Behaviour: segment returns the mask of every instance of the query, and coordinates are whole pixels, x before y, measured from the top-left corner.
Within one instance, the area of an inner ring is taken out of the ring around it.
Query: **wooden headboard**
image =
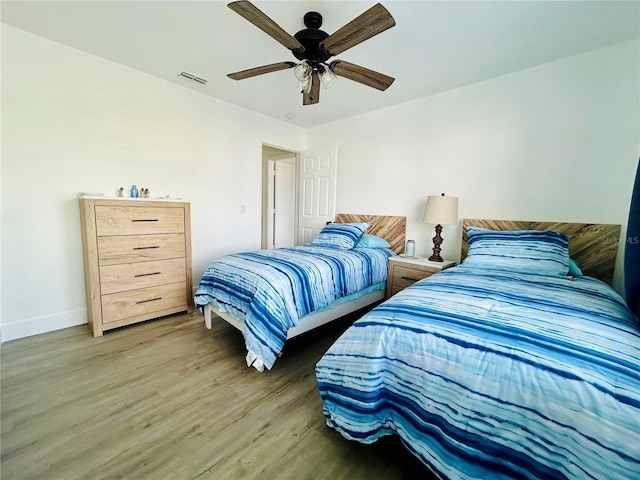
[[[563,232],[569,235],[569,254],[576,262],[585,275],[597,278],[611,285],[612,283],[621,229],[621,225],[605,224],[568,223],[497,220],[463,219],[463,233],[461,257],[462,262],[468,253],[468,238],[466,226],[474,226],[494,230],[551,230]]]
[[[385,239],[389,242],[393,251],[399,254],[404,252],[405,247],[406,229],[406,217],[402,216],[366,215],[354,214],[338,214],[336,217],[336,223],[350,223],[371,222],[365,233],[376,235]]]

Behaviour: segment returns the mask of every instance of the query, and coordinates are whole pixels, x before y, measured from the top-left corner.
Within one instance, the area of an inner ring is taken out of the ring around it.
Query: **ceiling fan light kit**
[[[313,67],[311,65],[307,60],[303,60],[298,64],[294,67],[294,73],[296,77],[299,81],[303,81],[307,79],[311,75],[313,71]]]
[[[336,74],[329,68],[323,68],[319,73],[320,78],[321,82],[325,89],[330,88],[335,82],[337,78]]]
[[[340,76],[382,91],[386,90],[393,82],[394,78],[348,62],[337,60],[327,63],[331,58],[394,26],[396,22],[386,8],[378,3],[330,35],[319,29],[322,25],[322,14],[313,11],[304,14],[304,23],[306,28],[291,36],[274,21],[247,0],[240,0],[228,4],[229,8],[259,28],[291,51],[294,56],[300,62],[283,62],[257,67],[228,74],[230,79],[239,80],[294,67],[294,74],[298,81],[298,86],[303,96],[303,105],[310,105],[319,103],[320,82],[326,90]]]

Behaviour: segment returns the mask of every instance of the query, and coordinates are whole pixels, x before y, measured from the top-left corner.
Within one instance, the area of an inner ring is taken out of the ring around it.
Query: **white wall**
[[[459,197],[459,217],[611,223],[626,225],[634,177],[640,151],[640,48],[637,40],[540,66],[404,104],[308,130],[308,148],[332,143],[339,146],[337,207],[339,212],[408,215],[408,237],[416,240],[418,254],[425,255],[431,251],[434,226],[421,223],[427,196],[442,193]],[[459,260],[460,226],[444,227],[443,257]],[[619,253],[614,286],[622,292],[622,257]],[[402,79],[398,79],[391,88],[402,88]]]
[[[340,212],[408,215],[408,237],[416,240],[419,254],[428,254],[434,227],[420,222],[427,195],[443,192],[460,197],[460,217],[605,222],[626,224],[632,185],[640,149],[640,59],[638,42],[628,42],[390,108],[305,131],[2,24],[2,42],[1,257],[1,335],[6,340],[86,322],[86,315],[77,191],[98,191],[110,195],[134,183],[151,189],[152,196],[175,195],[192,202],[193,276],[196,284],[211,258],[233,251],[260,247],[261,143],[296,151],[329,144],[339,145],[337,207]],[[460,227],[445,227],[444,257],[458,259]],[[615,286],[621,290],[621,268],[617,268]],[[402,88],[401,78],[391,88]]]
[[[193,275],[195,286],[212,258],[241,249],[260,248],[261,151],[263,142],[293,150],[304,149],[304,130],[231,105],[3,24],[2,29],[2,146],[1,315],[2,339],[6,340],[86,322],[86,312],[77,191],[103,192],[112,197],[120,186],[127,188],[132,184],[151,189],[151,197],[170,195],[191,201],[192,219]],[[246,213],[241,214],[241,205],[246,205]]]

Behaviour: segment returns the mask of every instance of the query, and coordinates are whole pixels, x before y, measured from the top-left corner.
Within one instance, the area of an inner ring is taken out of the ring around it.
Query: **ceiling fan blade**
[[[329,36],[321,43],[321,47],[332,56],[337,55],[354,46],[396,25],[395,21],[391,15],[385,7],[378,3],[362,14]]]
[[[309,93],[303,93],[303,105],[308,105],[317,104],[319,101],[320,85],[320,81],[319,77],[316,72],[312,77],[312,81],[311,88]]]
[[[229,8],[240,15],[254,25],[260,29],[290,50],[304,50],[303,45],[295,38],[289,34],[270,18],[250,2],[246,0],[240,0],[228,4]]]
[[[378,72],[368,69],[364,67],[340,60],[336,60],[330,64],[330,68],[335,74],[383,91],[387,89],[394,81],[394,78]]]
[[[232,73],[227,75],[230,78],[236,80],[240,80],[264,74],[286,69],[292,68],[296,66],[296,62],[279,62],[281,63],[276,63],[253,68]]]

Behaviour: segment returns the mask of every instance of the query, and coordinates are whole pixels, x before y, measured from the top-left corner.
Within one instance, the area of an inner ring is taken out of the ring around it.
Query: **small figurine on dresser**
[[[123,197],[124,195],[124,188],[122,187],[120,187],[118,191],[118,192],[117,196],[119,197]]]
[[[149,198],[150,192],[148,188],[141,188],[142,197],[145,198]]]

